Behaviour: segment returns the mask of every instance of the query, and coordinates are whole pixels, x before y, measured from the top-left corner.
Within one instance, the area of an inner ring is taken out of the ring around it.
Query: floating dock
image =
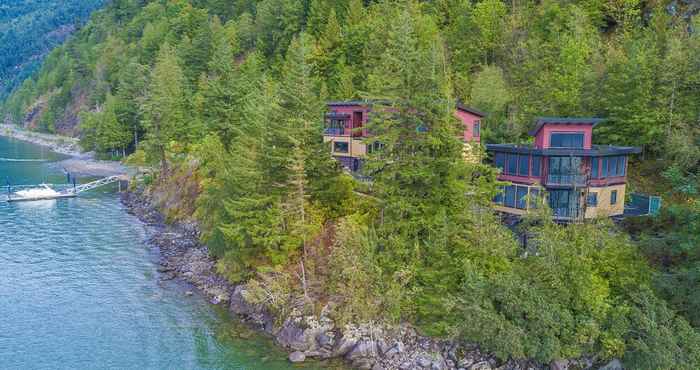
[[[124,176],[111,176],[85,184],[61,185],[44,184],[34,185],[24,185],[14,186],[8,185],[7,190],[7,202],[22,202],[48,200],[71,198],[77,197],[81,193],[100,187],[125,180]]]

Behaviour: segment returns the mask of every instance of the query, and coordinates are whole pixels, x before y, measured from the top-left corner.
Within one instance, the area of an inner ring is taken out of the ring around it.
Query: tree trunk
[[[165,148],[161,147],[160,150],[160,154],[161,160],[160,158],[161,163],[160,168],[161,166],[161,180],[163,180],[167,177],[168,171],[168,165],[166,157]]]

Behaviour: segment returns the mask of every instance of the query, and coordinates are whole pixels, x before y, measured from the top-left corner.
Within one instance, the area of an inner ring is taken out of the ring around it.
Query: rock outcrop
[[[293,362],[301,362],[312,359],[344,358],[353,368],[371,370],[529,370],[541,369],[562,370],[595,369],[592,361],[587,359],[555,361],[548,365],[522,360],[498,361],[496,357],[481,351],[478,346],[454,341],[422,337],[409,325],[391,327],[369,324],[337,326],[324,309],[319,316],[307,316],[293,310],[289,317],[275,318],[262,305],[252,304],[246,300],[246,285],[230,285],[225,279],[216,273],[215,262],[209,255],[207,248],[199,243],[199,232],[196,224],[188,223],[165,225],[163,216],[155,210],[147,198],[139,194],[129,193],[123,195],[122,200],[131,213],[156,229],[149,242],[160,250],[161,266],[159,270],[163,279],[181,278],[195,286],[214,304],[227,304],[231,312],[253,326],[273,336],[277,343],[290,351],[289,360]],[[614,360],[601,369],[607,370],[622,369],[620,361]]]

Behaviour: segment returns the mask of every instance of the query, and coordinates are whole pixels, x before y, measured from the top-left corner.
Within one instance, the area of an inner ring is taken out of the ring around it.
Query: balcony
[[[343,128],[325,128],[323,134],[326,136],[350,136],[349,134],[345,134],[345,129]]]
[[[552,208],[553,218],[560,220],[574,220],[582,218],[583,214],[583,210],[578,207],[568,207],[566,208]]]
[[[587,186],[587,181],[586,176],[581,174],[567,174],[563,175],[559,174],[549,174],[547,177],[547,185],[572,186]]]

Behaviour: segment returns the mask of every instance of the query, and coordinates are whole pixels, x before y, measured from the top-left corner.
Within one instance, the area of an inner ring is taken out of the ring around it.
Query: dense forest
[[[59,45],[85,21],[92,11],[100,7],[105,2],[101,0],[76,0],[66,1],[24,0],[22,1],[0,1],[0,99],[4,98],[9,92],[33,72],[52,48]]]
[[[600,361],[618,356],[632,369],[700,369],[700,183],[700,22],[694,2],[588,0],[584,1],[356,0],[113,0],[70,40],[49,55],[40,71],[27,80],[3,103],[0,112],[7,120],[41,131],[79,134],[86,149],[108,154],[131,154],[128,160],[157,167],[157,175],[146,179],[173,220],[194,217],[202,227],[202,239],[218,259],[218,270],[232,282],[249,282],[251,298],[279,313],[294,306],[313,313],[328,304],[339,322],[412,322],[426,334],[475,342],[502,358],[532,358],[544,364],[556,359],[589,356]],[[553,223],[547,209],[529,216],[520,227],[533,238],[525,251],[489,207],[497,189],[496,170],[487,165],[464,163],[452,110],[455,99],[489,113],[483,124],[483,140],[492,143],[525,140],[534,117],[543,115],[607,117],[595,134],[605,143],[640,146],[645,150],[632,164],[632,188],[662,194],[666,206],[660,217],[625,221],[621,226],[606,220],[563,226]],[[331,158],[320,134],[327,99],[369,99],[389,107],[369,127],[382,148],[370,155],[366,168],[374,176],[371,187],[346,175]]]

